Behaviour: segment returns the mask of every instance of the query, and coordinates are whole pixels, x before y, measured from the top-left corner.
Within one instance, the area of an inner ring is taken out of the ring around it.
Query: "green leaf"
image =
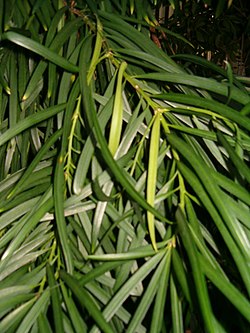
[[[123,284],[122,288],[119,289],[112,299],[108,304],[103,311],[104,318],[106,318],[106,320],[110,320],[115,314],[123,303],[129,296],[129,293],[133,290],[134,286],[145,278],[156,266],[162,258],[164,254],[163,250],[155,255],[150,259],[132,275],[132,277]],[[92,329],[90,333],[97,333],[96,329]]]
[[[180,333],[184,331],[183,315],[182,310],[182,306],[181,301],[178,295],[176,286],[173,278],[171,275],[170,282],[170,287],[171,307],[172,318],[173,328],[173,332],[176,333]]]
[[[112,116],[110,132],[109,141],[109,148],[110,150],[113,157],[119,145],[122,130],[123,116],[123,105],[122,86],[122,82],[124,73],[126,69],[127,65],[125,62],[122,62],[119,68],[118,74],[116,91],[115,96],[113,112]]]
[[[55,52],[52,51],[48,48],[31,39],[17,33],[10,31],[6,32],[2,35],[2,40],[8,40],[39,55],[44,58],[47,59],[62,68],[70,72],[78,72],[79,68],[76,66],[72,64],[67,60]]]
[[[152,127],[152,131],[150,140],[149,159],[148,165],[147,186],[147,200],[150,205],[154,206],[155,199],[156,185],[157,180],[158,162],[159,146],[160,132],[161,114],[156,112],[153,123]],[[149,211],[147,212],[148,224],[149,232],[153,248],[157,251],[156,239],[155,234],[155,226],[154,215]]]
[[[217,210],[211,201],[208,195],[204,189],[202,185],[195,175],[189,170],[187,166],[182,163],[178,162],[178,167],[184,177],[192,187],[196,193],[199,197],[200,201],[203,203],[213,220],[221,234],[235,262],[241,274],[241,276],[244,281],[246,287],[249,291],[249,276],[248,269],[245,264],[245,260],[241,252],[236,244],[233,239]],[[206,177],[204,181],[207,181]]]
[[[1,319],[0,324],[0,328],[1,332],[5,333],[10,332],[15,332],[17,329],[20,323],[34,304],[36,299],[37,298],[34,298],[29,301],[24,303],[23,303],[10,312],[3,318]]]
[[[57,105],[31,115],[20,121],[13,126],[2,134],[1,133],[0,142],[0,147],[12,138],[24,131],[34,126],[51,117],[52,117],[58,113],[63,111],[65,108],[66,104],[60,104],[62,105]]]
[[[248,167],[237,154],[230,145],[227,140],[225,136],[219,131],[217,131],[217,135],[219,140],[223,146],[226,150],[229,155],[230,159],[235,166],[241,175],[242,174],[249,184],[250,182],[250,170]]]
[[[99,309],[94,301],[87,291],[79,285],[78,281],[70,275],[68,274],[64,271],[60,271],[60,276],[62,279],[68,286],[71,289],[75,296],[83,307],[88,311],[89,315],[91,315],[97,324],[104,333],[113,333],[113,329],[111,327],[105,319],[102,313]]]
[[[180,208],[178,208],[176,213],[176,217],[180,233],[190,264],[192,268],[192,274],[196,288],[195,289],[197,296],[200,308],[206,329],[211,332],[217,332],[213,321],[212,310],[209,298],[207,287],[205,282],[205,278],[200,268],[198,261],[198,251],[193,243],[192,238],[189,231],[187,226],[187,222]],[[178,329],[176,332],[180,331]]]
[[[62,134],[62,129],[60,129],[51,136],[44,144],[36,156],[25,171],[21,178],[15,186],[13,190],[9,193],[8,198],[12,197],[12,196],[20,191],[23,185],[29,178],[35,168],[42,158],[47,152],[52,145],[56,142]]]
[[[71,319],[72,325],[73,325],[76,332],[79,333],[83,333],[87,332],[87,326],[85,322],[84,322],[80,313],[74,301],[72,296],[69,291],[69,289],[68,291],[62,282],[61,281],[60,285],[65,303],[69,314],[69,316]]]
[[[18,333],[29,332],[41,313],[43,313],[45,309],[49,302],[49,296],[50,294],[48,289],[47,289],[40,295],[39,295],[35,303],[29,311],[25,316],[16,331],[16,333]]]
[[[136,76],[136,78],[149,80],[162,81],[168,83],[174,83],[182,85],[192,86],[196,88],[207,90],[226,97],[228,96],[228,89],[227,85],[219,82],[211,78],[206,78],[188,74],[183,73],[181,76],[175,73],[161,73],[157,72],[155,73],[149,73]],[[248,94],[235,87],[232,87],[231,92],[231,98],[236,101],[240,103],[244,104],[248,103],[250,99]]]
[[[63,332],[64,330],[63,324],[63,320],[61,304],[59,290],[59,285],[56,284],[56,280],[55,280],[53,268],[48,264],[47,263],[46,269],[48,281],[51,297],[53,313],[54,324],[55,330],[56,333]]]
[[[3,288],[5,289],[0,289],[0,296],[2,300],[0,306],[0,313],[3,313],[10,310],[11,308],[15,308],[15,306],[30,299],[34,297],[34,294],[31,294],[30,292],[32,288],[28,286],[11,286],[13,287]]]
[[[221,291],[239,311],[250,323],[250,305],[248,300],[236,287],[217,270],[211,266],[211,264],[204,258],[205,257],[200,255],[199,258],[200,263],[203,271],[211,282]]]
[[[137,308],[126,330],[127,330],[128,333],[132,333],[137,331],[139,325],[143,320],[146,316],[149,308],[153,302],[154,301],[154,297],[158,289],[160,281],[163,277],[163,272],[165,272],[165,267],[169,268],[171,255],[171,251],[169,250],[168,250],[156,269],[148,286],[141,299],[140,303]]]
[[[40,313],[40,314],[37,321],[38,322],[39,332],[44,333],[52,333],[52,329],[51,328],[48,320],[46,316],[42,313]]]

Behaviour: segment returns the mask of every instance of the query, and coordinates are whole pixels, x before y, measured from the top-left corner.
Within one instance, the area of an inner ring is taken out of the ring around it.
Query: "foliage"
[[[56,1],[10,0],[0,3],[1,46],[0,51],[0,194],[1,200],[0,213],[0,264],[0,332],[185,332],[248,332],[250,319],[250,278],[249,173],[250,125],[249,120],[250,98],[247,86],[234,77],[230,66],[225,70],[201,58],[190,56],[188,60],[215,73],[212,78],[194,75],[179,65],[151,40],[149,24],[154,24],[152,1],[84,1],[64,3]]]

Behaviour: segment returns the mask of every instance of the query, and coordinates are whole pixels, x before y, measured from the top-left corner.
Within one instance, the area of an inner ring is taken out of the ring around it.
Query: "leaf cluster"
[[[178,64],[151,40],[150,26],[154,25],[152,1],[146,1],[142,7],[135,1],[69,1],[10,1],[1,3],[1,12],[0,85],[0,325],[0,332],[132,332],[221,332],[248,332],[250,319],[250,294],[249,156],[250,144],[249,129],[250,96],[246,84],[233,76],[230,64],[225,70],[201,58],[190,56],[188,60],[215,73],[212,77],[194,75]]]

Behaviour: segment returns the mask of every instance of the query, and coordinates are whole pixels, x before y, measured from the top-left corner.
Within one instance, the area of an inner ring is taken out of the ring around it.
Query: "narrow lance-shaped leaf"
[[[153,73],[148,73],[136,76],[140,79],[145,79],[157,81],[162,81],[168,83],[168,82],[177,84],[181,84],[195,87],[195,88],[207,90],[226,97],[228,96],[228,89],[226,85],[217,81],[213,79],[183,73],[181,76],[175,73],[164,73],[155,72]],[[250,98],[248,94],[234,86],[231,86],[231,98],[236,101],[240,103],[245,104],[249,102]]]
[[[75,105],[77,98],[79,94],[79,89],[78,80],[76,80],[71,92],[67,105],[66,111],[64,116],[63,137],[62,136],[61,150],[57,160],[55,171],[54,180],[54,193],[55,213],[58,235],[68,273],[73,273],[73,263],[71,250],[69,245],[69,241],[67,231],[67,227],[64,212],[65,190],[66,190],[65,183],[64,166],[64,162],[68,145],[68,141],[72,122],[71,121],[72,115],[75,109]]]
[[[116,33],[119,32],[122,37],[130,39],[134,44],[136,49],[140,48],[146,52],[150,54],[155,54],[158,58],[166,61],[172,68],[173,72],[183,73],[185,71],[181,67],[176,64],[169,56],[155,45],[152,40],[151,40],[145,35],[129,24],[116,15],[112,13],[105,11],[98,11],[99,16],[103,19],[104,30],[107,27],[113,29]]]
[[[50,50],[50,49],[39,43],[31,39],[12,31],[8,31],[2,35],[2,39],[4,40],[8,40],[18,45],[36,53],[46,59],[47,59],[52,62],[70,72],[78,72],[79,68],[55,52]]]
[[[61,304],[59,292],[59,286],[56,282],[53,268],[48,264],[47,263],[46,269],[51,298],[52,304],[53,316],[55,331],[55,333],[60,333],[64,331],[63,322],[63,318]]]
[[[96,39],[94,51],[89,68],[88,74],[87,77],[87,83],[90,84],[90,82],[96,69],[96,66],[98,63],[101,51],[102,45],[102,26],[100,21],[97,17],[97,26]]]
[[[183,317],[181,302],[177,292],[176,284],[174,279],[173,276],[171,276],[170,281],[170,289],[171,305],[172,321],[173,333],[180,333],[184,332]]]
[[[24,318],[20,325],[16,331],[16,333],[18,333],[29,332],[31,328],[34,324],[38,318],[40,314],[44,311],[49,302],[49,291],[47,288],[39,297],[35,304],[33,306]]]
[[[23,218],[24,222],[26,219],[26,223],[22,226],[22,232],[19,233],[17,237],[15,237],[5,250],[2,256],[3,260],[5,257],[5,261],[1,260],[1,268],[0,270],[4,269],[4,267],[6,263],[5,262],[10,259],[14,252],[22,243],[27,236],[27,235],[37,224],[44,215],[51,209],[53,205],[53,201],[50,195],[49,191],[46,192],[38,202],[36,206]]]
[[[203,109],[211,110],[216,112],[223,117],[232,121],[238,124],[245,129],[250,130],[249,118],[243,114],[237,112],[232,108],[215,100],[212,100],[204,98],[176,93],[170,93],[166,94],[157,94],[153,96],[159,99],[163,99],[169,102],[181,103],[185,105],[190,105],[199,107]],[[246,103],[250,102],[248,95],[244,94],[248,100]],[[244,104],[241,97],[240,103]],[[225,90],[225,95],[227,95],[227,90]]]
[[[0,140],[0,147],[12,138],[19,134],[23,131],[34,126],[64,110],[66,104],[64,103],[65,104],[61,104],[53,106],[45,110],[40,111],[37,113],[31,115],[22,120],[21,120],[15,125],[2,134],[1,133]]]
[[[65,190],[64,167],[64,159],[62,154],[59,155],[55,170],[54,183],[54,193],[55,215],[57,224],[57,228],[62,249],[67,269],[68,272],[73,273],[73,267],[72,254],[69,245],[69,240],[67,234],[67,228],[65,219],[64,214],[64,200]]]
[[[151,325],[150,326],[150,333],[158,333],[162,331],[163,323],[164,319],[165,320],[164,316],[165,306],[167,299],[167,293],[170,268],[171,266],[172,248],[170,248],[174,245],[171,244],[169,250],[166,254],[162,261],[164,264],[164,268],[163,268],[157,292],[155,299],[154,309],[153,309]]]
[[[40,314],[37,321],[39,330],[40,333],[52,333],[52,330],[50,326],[48,318],[42,313],[40,313]]]
[[[112,116],[110,133],[109,140],[109,148],[112,154],[113,155],[114,155],[119,145],[121,135],[123,118],[123,107],[122,86],[122,82],[124,71],[126,70],[127,64],[126,62],[122,62],[119,69],[117,81],[115,98],[113,112]]]
[[[229,280],[225,278],[221,272],[214,268],[204,256],[200,255],[199,256],[199,261],[202,269],[204,273],[208,278],[220,291],[220,292],[224,294],[229,300],[250,323],[250,304],[246,297],[229,281]]]
[[[13,189],[8,196],[8,199],[14,195],[15,194],[19,192],[21,188],[24,184],[26,180],[28,180],[33,171],[44,155],[55,142],[62,134],[62,129],[60,129],[51,136],[43,145],[37,154],[28,167],[25,171],[23,175],[16,185]]]
[[[60,285],[62,292],[63,298],[70,317],[74,328],[76,333],[86,333],[87,331],[87,325],[84,321],[79,310],[77,306],[78,305],[75,301],[73,296],[70,290],[66,287],[62,281],[61,281]]]
[[[234,164],[238,172],[243,175],[246,179],[249,184],[250,182],[250,170],[246,164],[244,162],[237,154],[228,142],[225,136],[219,131],[218,130],[217,135],[219,140],[223,146],[226,150],[229,155],[230,159]]]
[[[226,68],[228,80],[228,97],[227,104],[229,103],[231,99],[231,95],[233,84],[233,73],[232,68],[229,62],[227,61],[225,61],[226,65]]]
[[[170,260],[171,256],[171,249],[167,248],[166,253],[162,260],[159,264],[154,273],[149,284],[142,297],[139,305],[138,305],[136,310],[131,320],[127,329],[126,330],[127,333],[133,333],[137,331],[139,326],[142,322],[145,317],[146,317],[148,310],[152,303],[153,303],[155,294],[157,291],[159,287],[160,281],[165,277],[161,276],[163,275],[165,271],[165,267],[169,267]]]
[[[29,301],[24,303],[17,307],[12,311],[9,312],[5,317],[1,319],[0,326],[0,332],[3,333],[7,333],[16,330],[20,323],[23,319],[27,313],[36,301],[35,297],[33,297],[33,299]],[[46,333],[50,333],[48,330]]]
[[[173,271],[181,288],[185,298],[186,298],[190,305],[191,307],[192,305],[192,300],[190,295],[190,291],[188,285],[187,275],[184,267],[184,262],[182,261],[177,249],[174,249],[172,252],[172,257]]]
[[[147,186],[147,200],[150,205],[154,206],[156,186],[158,163],[159,142],[160,136],[160,131],[161,113],[158,111],[155,115],[154,123],[153,123],[151,136],[150,140],[149,161],[148,167]],[[148,226],[149,232],[153,248],[157,250],[156,240],[155,236],[154,215],[149,211],[147,212]]]
[[[242,278],[248,291],[250,287],[249,275],[249,271],[244,259],[242,253],[233,239],[227,227],[223,221],[218,211],[206,192],[204,187],[198,179],[184,163],[178,161],[178,168],[181,172],[184,177],[199,196],[200,200],[211,216],[213,220],[221,234],[238,268]]]
[[[114,316],[125,300],[129,297],[129,293],[133,290],[134,286],[136,285],[146,277],[150,274],[150,273],[158,264],[161,260],[165,253],[164,250],[158,252],[133,274],[130,279],[126,281],[116,294],[115,294],[111,300],[107,305],[103,311],[103,314],[106,319],[109,320]],[[97,328],[93,328],[90,333],[97,333]]]
[[[86,308],[86,309],[104,333],[114,333],[113,329],[111,327],[105,319],[103,315],[92,298],[86,290],[80,286],[78,281],[70,275],[63,271],[60,271],[60,276],[65,282],[72,291],[75,296],[83,307]]]
[[[200,307],[205,326],[208,332],[212,332],[217,333],[215,325],[213,321],[212,311],[205,279],[198,262],[198,253],[186,224],[187,222],[179,206],[176,213],[176,217],[180,233],[189,261],[192,268],[194,282],[196,287],[196,292]]]
[[[18,106],[17,77],[16,57],[14,53],[12,53],[10,57],[10,81],[11,91],[9,101],[9,124],[10,128],[16,125],[16,124],[18,120]]]

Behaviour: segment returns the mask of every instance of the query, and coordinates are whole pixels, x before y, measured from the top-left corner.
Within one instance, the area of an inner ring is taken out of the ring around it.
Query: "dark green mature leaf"
[[[209,299],[207,287],[205,282],[205,278],[200,268],[198,260],[198,252],[193,243],[187,227],[187,221],[182,213],[180,208],[177,209],[176,216],[178,226],[180,233],[187,255],[189,259],[192,270],[193,277],[196,288],[197,297],[199,302],[200,308],[201,313],[206,326],[210,332],[217,332],[217,329],[213,320],[211,304]]]
[[[226,279],[217,271],[212,267],[204,257],[200,256],[200,260],[201,266],[203,271],[207,276],[216,286],[231,302],[243,315],[250,323],[250,305],[248,300],[244,297],[237,288]]]
[[[178,75],[175,73],[161,73],[155,72],[157,73],[149,73],[136,76],[142,79],[155,80],[160,82],[162,81],[168,83],[176,83],[195,87],[196,88],[207,90],[226,97],[228,96],[228,86],[213,79],[209,78],[200,77],[193,75],[188,74]],[[231,98],[240,103],[244,104],[244,105],[248,103],[250,99],[249,95],[245,92],[235,87],[231,87]]]
[[[28,332],[32,327],[38,318],[41,313],[43,313],[49,302],[49,291],[47,288],[38,298],[35,303],[32,307],[24,317],[16,332],[20,333],[23,332]]]
[[[62,105],[57,105],[47,109],[47,110],[40,111],[30,116],[19,122],[13,126],[1,135],[0,140],[0,146],[7,142],[9,140],[22,132],[27,129],[31,128],[36,125],[49,118],[64,110],[66,105],[64,104],[60,104]]]
[[[54,322],[55,332],[58,333],[63,331],[64,329],[63,324],[63,320],[61,304],[60,296],[59,291],[59,286],[56,282],[53,268],[48,264],[47,263],[46,269],[48,281],[48,283],[50,290],[52,305]]]
[[[77,280],[76,280],[71,276],[65,272],[64,271],[60,271],[60,275],[61,277],[69,287],[77,298],[82,306],[87,309],[89,313],[93,318],[104,333],[112,333],[113,331],[111,327],[107,322],[103,316],[103,315],[96,305],[92,298],[86,290],[80,286]]]
[[[241,273],[241,276],[244,281],[247,290],[249,290],[249,276],[248,269],[245,264],[245,260],[241,252],[228,231],[225,222],[224,224],[214,205],[212,204],[208,195],[199,181],[191,171],[183,164],[179,162],[179,168],[184,176],[197,194],[209,213],[221,234],[227,246],[233,257],[238,268]],[[223,203],[224,209],[226,209],[227,205]],[[243,250],[244,253],[244,249]]]
[[[8,40],[20,46],[32,51],[36,53],[42,57],[52,62],[70,72],[78,72],[79,68],[71,63],[61,56],[35,41],[24,36],[11,31],[7,32],[5,32],[2,36],[3,41],[4,40]]]

